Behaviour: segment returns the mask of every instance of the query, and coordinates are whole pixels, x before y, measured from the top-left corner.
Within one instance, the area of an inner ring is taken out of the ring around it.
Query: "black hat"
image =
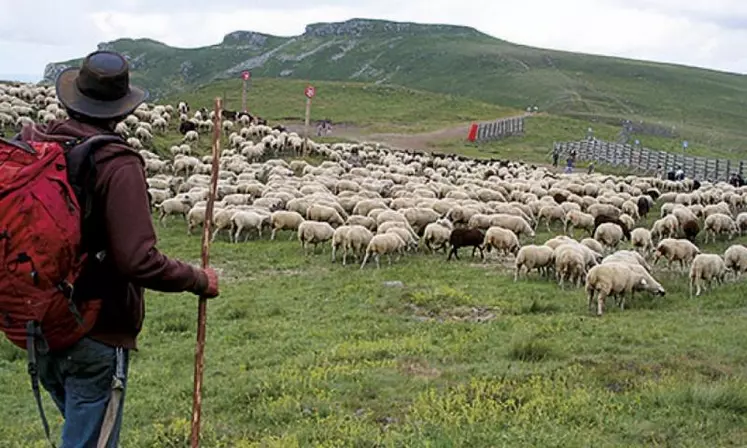
[[[123,117],[131,113],[148,98],[149,94],[146,90],[129,84],[129,67],[125,58],[118,53],[109,51],[97,51],[87,55],[80,68],[69,68],[60,73],[56,82],[56,92],[58,99],[64,107],[72,111],[88,117],[103,119]]]

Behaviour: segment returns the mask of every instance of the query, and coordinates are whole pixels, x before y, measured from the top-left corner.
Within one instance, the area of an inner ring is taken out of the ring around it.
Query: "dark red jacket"
[[[157,241],[151,217],[143,159],[137,152],[125,145],[109,144],[96,150],[94,157],[97,171],[93,199],[93,235],[84,236],[97,251],[104,250],[106,254],[102,262],[88,261],[75,285],[75,300],[102,299],[102,310],[89,336],[105,344],[132,349],[136,348],[136,338],[142,327],[144,316],[144,288],[165,292],[184,292],[201,293],[207,288],[207,277],[201,269],[165,256],[156,249]],[[101,129],[72,119],[24,128],[21,134],[23,140],[65,141],[101,133]],[[124,151],[126,155],[113,156]]]

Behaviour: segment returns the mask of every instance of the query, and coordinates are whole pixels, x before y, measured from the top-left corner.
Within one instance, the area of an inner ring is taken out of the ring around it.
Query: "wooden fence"
[[[733,173],[745,174],[745,161],[736,161],[725,159],[713,159],[688,156],[653,150],[628,144],[622,144],[598,140],[584,140],[572,142],[554,142],[553,151],[559,151],[561,162],[565,159],[564,155],[570,154],[572,150],[576,150],[577,160],[592,161],[613,166],[624,166],[646,174],[653,175],[657,173],[657,167],[661,167],[664,173],[681,168],[687,177],[701,180],[728,181],[729,176]]]
[[[481,142],[501,139],[506,137],[518,135],[523,135],[524,131],[524,116],[519,116],[500,119],[495,121],[478,123],[472,124],[468,134],[468,140],[471,142]]]

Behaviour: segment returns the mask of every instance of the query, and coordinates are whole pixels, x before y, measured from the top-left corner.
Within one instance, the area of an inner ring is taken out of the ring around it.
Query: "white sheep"
[[[532,269],[537,269],[538,273],[547,275],[549,267],[550,269],[554,262],[554,252],[551,247],[544,245],[527,245],[520,248],[516,256],[515,263],[515,270],[514,281],[517,281],[524,267],[529,275]]]
[[[371,239],[367,247],[365,255],[360,269],[363,269],[371,255],[374,254],[375,256],[377,268],[380,268],[380,255],[387,254],[389,264],[391,265],[391,254],[395,252],[402,255],[407,243],[396,233],[375,234]]]
[[[662,296],[666,294],[665,289],[642,268],[638,269],[628,263],[618,262],[602,263],[590,269],[586,276],[586,287],[589,309],[592,310],[595,294],[597,303],[597,315],[601,316],[603,312],[604,302],[610,295],[624,297],[628,293],[632,294],[634,290],[644,290]],[[624,298],[620,304],[624,307]]]
[[[349,225],[360,225],[366,228],[371,231],[376,231],[376,222],[374,219],[367,216],[357,215],[350,215],[344,224]]]
[[[636,228],[631,231],[631,245],[637,250],[646,255],[650,254],[654,248],[653,241],[651,233],[652,232],[645,228]]]
[[[300,224],[305,221],[304,217],[296,211],[292,211],[279,210],[272,213],[271,218],[272,233],[270,239],[274,241],[277,230],[288,230],[297,231]],[[294,238],[292,233],[289,239]]]
[[[694,286],[696,289],[696,296],[700,296],[701,292],[701,286],[703,282],[707,282],[707,289],[711,288],[713,280],[716,280],[719,284],[723,283],[727,271],[725,261],[719,254],[704,254],[700,253],[693,260],[689,274],[690,286],[690,295],[692,298]]]
[[[614,223],[603,223],[599,225],[594,233],[594,239],[600,242],[605,247],[613,249],[617,247],[624,236],[622,228],[618,225]]]
[[[701,253],[699,248],[687,239],[682,239],[664,238],[656,246],[654,261],[655,265],[662,256],[667,259],[669,268],[671,268],[671,263],[675,261],[679,262],[680,268],[682,270],[692,261],[694,257]]]
[[[555,266],[556,278],[560,287],[563,288],[564,282],[567,280],[579,286],[583,278],[587,271],[586,266],[586,260],[580,244],[574,242],[558,246],[554,251],[553,256]]]
[[[327,222],[322,222],[310,220],[306,220],[299,225],[298,230],[298,239],[301,243],[304,250],[304,254],[308,256],[308,244],[313,244],[314,246],[313,250],[316,251],[318,244],[331,240],[334,234],[334,228]]]
[[[351,225],[349,230],[346,234],[343,256],[343,265],[346,265],[347,256],[349,253],[354,255],[358,261],[362,259],[369,244],[374,235],[368,228],[360,225]]]
[[[453,229],[453,224],[449,220],[444,218],[436,221],[436,222],[428,224],[424,229],[422,241],[425,248],[432,252],[437,251],[442,248],[445,254],[451,233]]]
[[[594,230],[594,217],[591,215],[578,210],[570,210],[565,215],[563,223],[564,227],[564,233],[569,235],[573,233],[574,228],[580,228],[586,230],[591,234]]]
[[[170,198],[163,201],[157,208],[159,211],[159,221],[165,228],[165,217],[171,215],[182,215],[186,220],[192,204],[181,198]]]
[[[334,226],[339,226],[344,224],[344,220],[338,211],[334,208],[329,206],[318,204],[312,204],[307,210],[306,215],[306,219],[316,221],[322,221],[327,222]]]
[[[492,247],[493,248],[502,253],[516,255],[521,247],[519,240],[515,233],[510,230],[501,227],[493,226],[488,229],[485,233],[483,245],[489,253]]]
[[[197,142],[199,139],[199,135],[197,131],[191,130],[186,132],[183,138],[182,142]]]
[[[707,216],[704,222],[705,231],[706,231],[705,243],[707,244],[710,236],[715,243],[716,240],[716,236],[722,234],[727,234],[730,241],[734,236],[740,232],[735,221],[728,214],[718,213],[713,213]]]
[[[740,244],[736,244],[729,247],[724,254],[724,261],[726,265],[726,268],[732,271],[737,279],[745,272],[747,272],[747,247]]]

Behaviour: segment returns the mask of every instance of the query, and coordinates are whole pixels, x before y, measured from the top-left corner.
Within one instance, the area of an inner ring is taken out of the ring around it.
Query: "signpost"
[[[308,136],[310,120],[311,99],[315,96],[315,88],[311,85],[307,85],[304,91],[304,95],[307,97],[306,103],[305,118],[304,143],[304,147],[303,152],[305,155],[308,145]]]
[[[247,112],[246,98],[247,88],[247,81],[250,80],[251,76],[251,72],[247,70],[243,71],[242,71],[241,75],[243,84],[242,93],[242,110],[243,112]]]

